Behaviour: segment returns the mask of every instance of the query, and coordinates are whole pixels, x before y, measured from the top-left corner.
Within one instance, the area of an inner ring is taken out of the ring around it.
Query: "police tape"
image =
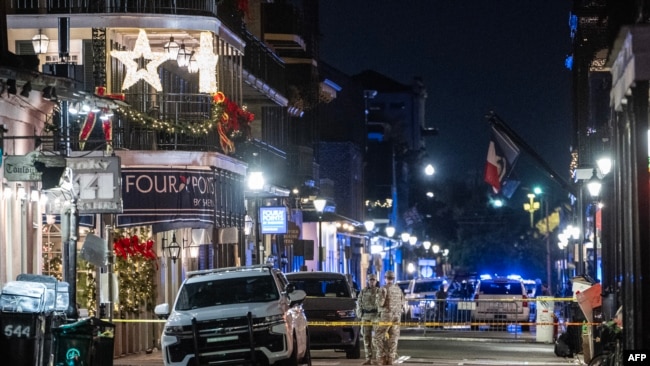
[[[381,321],[308,321],[308,326],[321,327],[338,327],[361,326],[389,326],[398,325],[402,328],[429,327],[449,328],[472,327],[500,327],[523,326],[595,326],[601,323],[577,322],[398,322],[400,323]],[[110,322],[115,323],[166,323],[165,319],[112,319]],[[108,319],[100,319],[108,323]]]

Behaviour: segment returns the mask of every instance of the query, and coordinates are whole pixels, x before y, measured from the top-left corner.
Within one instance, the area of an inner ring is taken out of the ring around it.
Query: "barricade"
[[[417,327],[425,329],[435,329],[443,331],[504,331],[516,336],[525,332],[538,332],[539,326],[545,332],[543,342],[553,342],[560,332],[572,324],[571,304],[575,301],[571,298],[561,298],[546,297],[538,299],[476,300],[452,299],[422,299],[416,303],[411,301],[410,306],[419,306],[416,319],[405,317],[401,327]],[[545,315],[543,320],[536,318],[540,311]],[[411,310],[406,306],[406,311]]]

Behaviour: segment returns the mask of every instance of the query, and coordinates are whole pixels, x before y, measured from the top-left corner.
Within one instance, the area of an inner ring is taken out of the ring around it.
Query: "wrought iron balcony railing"
[[[165,14],[207,16],[217,17],[217,10],[216,1],[212,0],[185,0],[181,1],[167,0],[142,0],[120,1],[99,1],[77,0],[11,0],[8,11],[9,14],[39,14],[44,12],[48,14],[125,13],[142,13]]]

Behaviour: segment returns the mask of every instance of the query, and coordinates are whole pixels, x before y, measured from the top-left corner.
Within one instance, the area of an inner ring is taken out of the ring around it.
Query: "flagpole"
[[[551,167],[530,145],[513,130],[493,111],[490,111],[486,116],[488,123],[501,132],[505,133],[517,145],[524,150],[549,174],[550,178],[560,185],[565,190],[575,196],[576,196],[576,192],[573,186],[570,184]]]

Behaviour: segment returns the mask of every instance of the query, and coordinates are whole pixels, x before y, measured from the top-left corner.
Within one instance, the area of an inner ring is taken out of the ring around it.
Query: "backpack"
[[[573,357],[573,354],[567,342],[568,340],[568,335],[566,332],[561,334],[558,338],[555,343],[554,350],[555,355],[559,357]]]

